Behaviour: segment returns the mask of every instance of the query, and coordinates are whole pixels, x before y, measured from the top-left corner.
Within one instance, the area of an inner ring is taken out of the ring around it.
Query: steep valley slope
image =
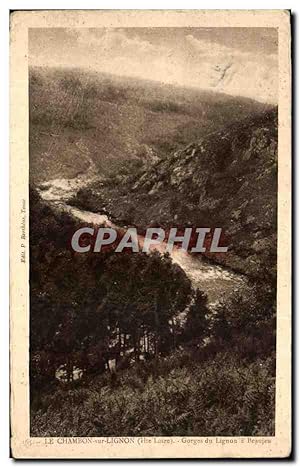
[[[160,225],[164,227],[222,227],[229,247],[228,253],[221,255],[213,255],[213,260],[250,276],[275,280],[276,276],[276,266],[277,178],[277,109],[274,108],[227,126],[221,130],[213,132],[160,160],[132,175],[119,174],[102,184],[95,184],[86,189],[80,190],[72,203],[83,208],[99,212],[103,209],[121,224],[135,225],[143,229],[150,225]]]

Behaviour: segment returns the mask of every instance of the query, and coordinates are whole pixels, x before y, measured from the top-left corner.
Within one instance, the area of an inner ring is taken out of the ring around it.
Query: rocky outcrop
[[[277,108],[256,117],[231,126],[219,132],[215,132],[179,151],[148,169],[135,183],[132,188],[134,193],[147,194],[149,209],[154,204],[158,207],[155,221],[164,223],[168,221],[174,224],[174,220],[183,225],[222,227],[230,240],[230,253],[227,258],[221,260],[233,267],[254,275],[273,272],[276,255],[277,181]],[[162,206],[166,207],[161,211]]]

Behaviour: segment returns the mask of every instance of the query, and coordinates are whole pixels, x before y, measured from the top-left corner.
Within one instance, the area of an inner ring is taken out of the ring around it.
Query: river
[[[193,256],[179,248],[174,248],[171,254],[173,262],[179,265],[185,272],[191,281],[194,288],[199,288],[207,294],[209,303],[211,307],[215,306],[221,298],[225,298],[230,294],[235,292],[242,288],[247,287],[247,282],[245,277],[229,270],[219,265],[209,263],[198,256]],[[39,192],[42,198],[57,209],[67,212],[79,220],[95,226],[102,226],[113,227],[119,229],[119,227],[113,224],[109,218],[105,215],[79,209],[68,204],[68,199],[75,195],[80,188],[86,186],[93,181],[102,179],[96,175],[92,161],[87,172],[72,179],[57,179],[46,182],[40,185]],[[157,250],[163,252],[161,244],[153,247]],[[139,243],[143,243],[144,238],[139,235]]]
[[[219,265],[211,264],[197,256],[193,256],[181,249],[175,247],[170,255],[173,261],[183,269],[191,281],[193,288],[198,288],[207,294],[209,307],[212,309],[217,305],[222,298],[226,299],[231,294],[247,287],[247,282],[244,276],[235,273]],[[100,226],[112,227],[118,229],[122,229],[114,224],[107,215],[92,212],[76,208],[68,204],[68,200],[75,195],[80,188],[84,187],[93,182],[102,180],[96,172],[94,165],[91,161],[88,171],[71,179],[54,179],[43,183],[39,186],[38,190],[42,198],[56,209],[62,212],[67,212],[75,218],[83,222],[94,225],[95,227]],[[64,364],[56,370],[56,378],[61,381],[66,381],[66,373]],[[74,380],[82,378],[82,369],[74,367],[73,374]],[[163,253],[164,245],[153,245],[153,248]],[[138,239],[140,244],[143,244],[144,237],[139,235]],[[108,362],[113,367],[115,363],[113,359]]]

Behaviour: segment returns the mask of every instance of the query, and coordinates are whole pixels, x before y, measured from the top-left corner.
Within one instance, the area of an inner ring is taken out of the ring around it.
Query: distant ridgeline
[[[222,128],[227,124],[264,111],[271,106],[245,98],[147,81],[73,69],[35,67],[30,69],[29,78],[30,122],[30,178],[35,181],[43,181],[63,177],[70,178],[76,176],[77,171],[87,169],[85,157],[78,148],[78,142],[89,150],[89,154],[101,173],[109,175],[126,167],[128,161],[151,162],[162,158],[207,134]]]

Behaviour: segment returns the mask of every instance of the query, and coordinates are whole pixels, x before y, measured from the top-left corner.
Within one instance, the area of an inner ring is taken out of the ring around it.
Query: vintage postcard
[[[176,11],[119,10],[14,11],[11,15],[11,215],[10,219],[11,307],[11,450],[14,458],[287,458],[291,452],[291,45],[290,12],[281,10],[188,10]]]

